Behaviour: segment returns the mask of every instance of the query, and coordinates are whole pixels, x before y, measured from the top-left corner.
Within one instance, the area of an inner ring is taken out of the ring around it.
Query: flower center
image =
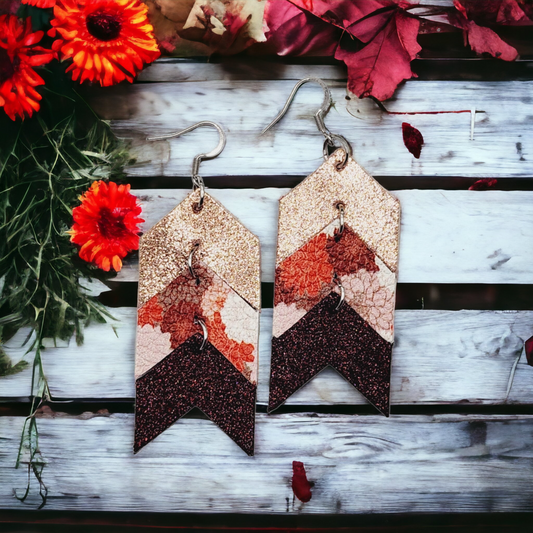
[[[119,17],[102,11],[96,11],[96,12],[89,14],[86,19],[86,27],[90,34],[101,41],[110,41],[116,39],[120,33],[122,25]]]
[[[103,237],[109,239],[119,239],[129,234],[129,231],[124,224],[123,220],[126,213],[122,213],[120,209],[116,209],[112,211],[106,207],[101,207],[99,215],[98,228]]]
[[[14,74],[16,69],[20,63],[20,59],[16,56],[13,63],[6,50],[0,47],[0,83],[4,82],[11,78]]]

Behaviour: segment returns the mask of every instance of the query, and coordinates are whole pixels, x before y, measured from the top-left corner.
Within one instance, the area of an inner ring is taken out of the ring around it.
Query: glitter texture
[[[389,412],[390,377],[392,344],[386,341],[355,312],[346,302],[335,312],[340,296],[332,292],[280,337],[272,339],[272,358],[270,383],[269,412],[275,410],[290,396],[328,365],[333,367],[365,396],[379,411],[388,416]]]
[[[165,430],[194,407],[199,408],[249,455],[253,455],[255,414],[256,386],[250,383],[211,343],[207,342],[203,351],[199,350],[203,336],[195,334],[154,367],[136,381],[136,408],[134,449],[135,453]]]
[[[192,192],[172,211],[155,225],[140,239],[139,256],[139,290],[138,301],[140,307],[172,282],[187,266],[187,258],[195,242],[200,242],[195,258],[204,262],[234,290],[256,310],[260,309],[260,246],[258,238],[243,226],[240,222],[209,195],[205,194],[203,207],[198,213],[194,209],[198,202],[200,193],[196,190]]]
[[[357,163],[351,157],[343,170],[338,171],[336,165],[344,159],[343,150],[337,150],[312,174],[280,200],[279,211],[277,266],[297,251],[332,220],[338,217],[337,203],[342,202],[345,206],[345,223],[351,227],[367,245],[393,272],[397,271],[399,243],[400,217],[400,202],[378,183]]]
[[[191,336],[201,331],[201,327],[194,322],[195,317],[202,318],[207,328],[209,341],[240,371],[253,383],[257,382],[258,361],[257,352],[259,329],[259,312],[253,308],[234,291],[204,263],[200,261],[193,261],[193,267],[197,279],[186,269],[162,290],[138,309],[138,332],[136,344],[135,374],[137,378],[160,361]],[[168,351],[164,351],[164,346],[168,346]]]

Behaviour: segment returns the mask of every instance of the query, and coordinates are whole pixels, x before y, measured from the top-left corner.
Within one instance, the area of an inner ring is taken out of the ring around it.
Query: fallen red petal
[[[530,337],[525,343],[525,349],[527,362],[529,366],[533,366],[533,337]]]
[[[473,184],[470,186],[468,190],[487,190],[492,188],[496,186],[498,182],[498,180],[493,178],[484,178],[479,180],[478,180]]]
[[[424,140],[422,135],[420,131],[408,123],[404,122],[402,125],[403,140],[406,147],[413,156],[418,159],[420,158],[422,146],[424,144]]]
[[[293,461],[293,466],[292,489],[295,495],[300,501],[304,502],[308,502],[312,498],[311,483],[307,479],[305,468],[303,462]]]

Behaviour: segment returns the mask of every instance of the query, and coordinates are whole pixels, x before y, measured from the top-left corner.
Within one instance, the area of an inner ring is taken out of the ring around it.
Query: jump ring
[[[202,329],[203,335],[203,339],[199,349],[202,352],[208,339],[208,333],[207,328],[205,322],[201,319],[195,316],[194,320],[194,324],[200,325]]]

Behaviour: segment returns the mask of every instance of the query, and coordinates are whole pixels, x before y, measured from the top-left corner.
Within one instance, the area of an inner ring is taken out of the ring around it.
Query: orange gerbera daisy
[[[129,185],[118,185],[113,182],[106,183],[102,181],[93,183],[89,190],[80,197],[81,205],[73,209],[74,223],[70,232],[72,242],[81,246],[79,257],[88,262],[93,262],[100,268],[108,272],[111,267],[118,272],[122,266],[121,258],[125,257],[127,253],[139,248],[138,224],[145,221],[137,216],[141,213],[141,207],[137,202],[136,197],[131,194]]]
[[[35,45],[44,36],[42,31],[32,33],[30,17],[23,23],[14,15],[1,15],[0,20],[0,107],[4,107],[6,113],[13,121],[17,116],[24,118],[25,113],[30,116],[41,108],[38,102],[43,98],[35,89],[36,86],[44,85],[44,80],[34,71],[33,67],[45,64],[52,60],[54,55],[51,51]]]
[[[57,0],[22,0],[23,5],[24,4],[31,5],[40,8],[50,8],[55,6]]]
[[[138,0],[59,0],[53,10],[55,18],[50,21],[53,27],[48,34],[54,37],[58,32],[60,36],[53,44],[53,49],[60,52],[62,59],[72,58],[73,62],[66,71],[72,71],[72,78],[81,82],[85,80],[97,81],[103,86],[110,86],[125,80],[131,82],[144,65],[152,62],[161,55],[153,35],[153,28],[147,18],[147,6]]]

